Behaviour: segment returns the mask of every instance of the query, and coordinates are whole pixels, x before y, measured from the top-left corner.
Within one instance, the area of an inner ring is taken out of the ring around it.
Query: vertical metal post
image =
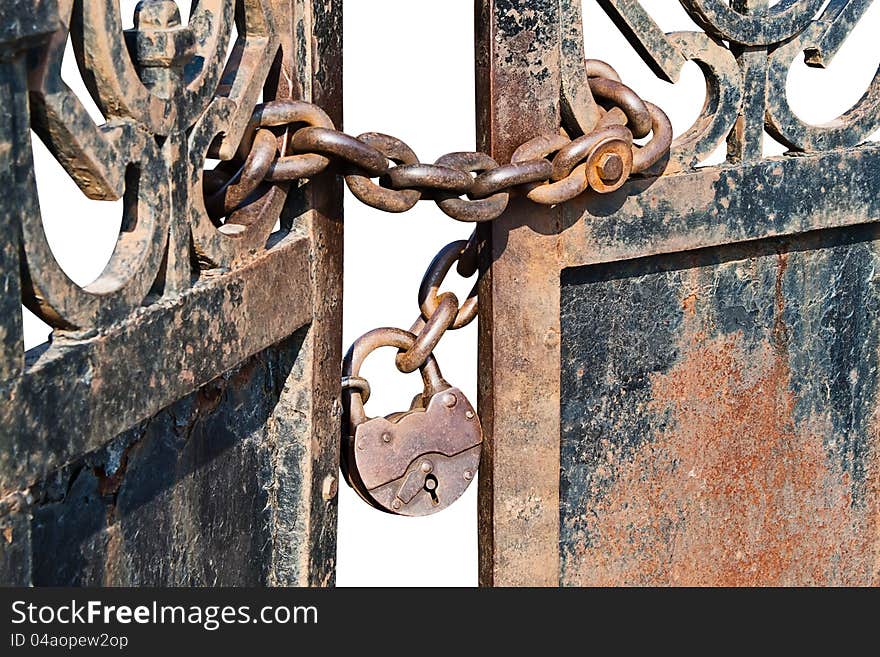
[[[558,579],[559,365],[559,297],[546,293],[558,286],[557,239],[562,209],[540,208],[521,199],[512,202],[504,216],[487,227],[489,270],[480,287],[479,400],[486,438],[480,481],[480,580],[483,585],[557,585]],[[508,162],[513,149],[535,135],[558,130],[560,123],[560,10],[558,0],[482,0],[477,3],[477,90],[479,146],[499,162]],[[503,477],[498,474],[527,471],[536,476]],[[528,361],[528,367],[517,367],[517,361]]]

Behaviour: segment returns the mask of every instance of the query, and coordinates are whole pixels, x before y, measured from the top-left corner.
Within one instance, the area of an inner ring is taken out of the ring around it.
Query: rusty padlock
[[[407,516],[428,515],[446,508],[461,496],[475,477],[481,454],[482,432],[478,416],[462,392],[444,380],[434,357],[430,356],[420,370],[425,388],[414,399],[408,411],[372,418],[366,416],[361,388],[352,385],[343,391],[344,404],[342,458],[342,469],[346,480],[365,501],[382,511]],[[343,374],[351,380],[359,380],[360,367],[367,356],[378,347],[386,346],[409,349],[414,341],[413,333],[393,328],[379,328],[362,336],[351,346],[343,364]]]

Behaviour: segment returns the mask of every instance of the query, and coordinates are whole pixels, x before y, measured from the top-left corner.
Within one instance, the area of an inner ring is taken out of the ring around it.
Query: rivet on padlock
[[[463,393],[444,380],[434,357],[430,356],[420,370],[423,381],[423,392],[414,399],[409,410],[384,417],[367,418],[360,386],[344,389],[344,404],[342,462],[345,478],[364,500],[376,508],[395,514],[411,516],[427,515],[445,509],[462,495],[473,479],[480,462],[482,435],[479,419]],[[344,376],[358,381],[361,364],[371,352],[382,346],[410,349],[415,339],[412,333],[394,328],[380,328],[365,334],[352,345],[343,364]]]

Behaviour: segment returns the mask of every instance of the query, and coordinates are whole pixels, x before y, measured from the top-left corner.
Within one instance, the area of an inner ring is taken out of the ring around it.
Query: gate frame
[[[291,227],[276,240],[233,256],[229,262],[208,271],[189,257],[189,200],[178,176],[187,155],[184,148],[169,155],[169,231],[154,236],[169,243],[162,294],[149,296],[130,312],[100,309],[87,330],[69,331],[57,325],[48,344],[24,353],[20,310],[19,251],[23,238],[21,214],[34,210],[36,195],[29,140],[34,97],[28,102],[27,50],[45,48],[60,23],[57,0],[15,0],[0,7],[0,97],[5,108],[0,136],[10,148],[0,149],[0,175],[8,192],[0,198],[0,226],[9,238],[0,252],[0,275],[3,279],[0,383],[0,581],[5,584],[31,585],[35,545],[30,544],[35,500],[31,490],[63,468],[108,445],[113,438],[195,391],[210,396],[211,382],[246,365],[244,375],[222,385],[233,388],[245,385],[251,356],[282,353],[281,342],[301,330],[305,332],[296,361],[264,426],[276,458],[269,466],[275,479],[272,527],[273,544],[265,553],[265,584],[326,586],[334,584],[340,407],[343,227],[341,182],[332,172],[315,178],[304,188],[291,190],[284,212]],[[342,118],[342,4],[320,0],[247,0],[276,18],[262,42],[280,44],[287,56],[280,64],[277,95],[297,97],[319,104],[339,126]],[[32,272],[56,263],[28,262]],[[104,584],[124,584],[107,571]],[[257,364],[272,375],[271,357]],[[240,107],[238,116],[249,118],[252,107]],[[196,531],[211,530],[211,519],[199,518],[205,524]],[[257,64],[262,71],[272,65],[273,57]],[[112,63],[104,61],[106,75],[113,79]],[[117,491],[122,483],[108,478]]]

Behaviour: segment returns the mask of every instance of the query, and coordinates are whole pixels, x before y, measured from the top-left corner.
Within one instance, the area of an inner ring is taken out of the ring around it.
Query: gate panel
[[[0,200],[0,219],[9,238],[0,258],[4,278],[0,422],[0,581],[5,584],[68,585],[327,585],[334,578],[338,445],[342,235],[340,186],[333,175],[317,177],[306,186],[266,185],[251,209],[209,219],[201,189],[205,157],[230,158],[259,98],[303,98],[320,104],[338,124],[341,117],[341,3],[283,0],[194,3],[190,25],[176,25],[169,2],[148,2],[139,27],[124,40],[115,3],[20,1],[0,10],[0,90],[4,108],[0,165],[7,193]],[[60,271],[43,238],[29,142],[31,125],[90,198],[126,198],[127,212],[117,249],[102,278],[82,289]],[[109,123],[96,129],[57,74],[69,28],[90,88]],[[50,343],[23,353],[20,304],[25,303],[54,327]],[[225,73],[224,60],[235,20],[238,35]],[[167,50],[188,43],[187,56]]]
[[[698,122],[675,141],[667,162],[606,197],[588,192],[574,202],[547,210],[519,204],[486,232],[491,245],[491,270],[481,289],[481,408],[489,426],[488,467],[481,470],[481,578],[485,584],[876,584],[880,579],[880,463],[875,419],[878,348],[877,258],[880,178],[877,145],[862,143],[880,124],[876,80],[855,109],[826,126],[807,126],[790,111],[784,93],[788,65],[804,50],[812,64],[828,63],[869,3],[833,3],[818,17],[816,3],[797,3],[782,10],[747,1],[722,12],[705,2],[682,2],[705,32],[662,33],[637,2],[600,2],[655,73],[674,81],[685,60],[696,60],[707,77],[708,102]],[[559,93],[579,56],[578,2],[531,3],[485,0],[482,11],[493,21],[481,38],[483,123],[493,156],[502,161],[524,137],[560,126]],[[762,158],[761,145],[765,128],[792,150],[784,157]],[[729,160],[720,166],[696,167],[727,136]]]
[[[878,483],[875,414],[878,356],[877,227],[861,227],[565,270],[562,276],[562,360],[560,533],[561,583],[577,585],[654,584],[742,585],[763,584],[870,584],[875,574]]]

